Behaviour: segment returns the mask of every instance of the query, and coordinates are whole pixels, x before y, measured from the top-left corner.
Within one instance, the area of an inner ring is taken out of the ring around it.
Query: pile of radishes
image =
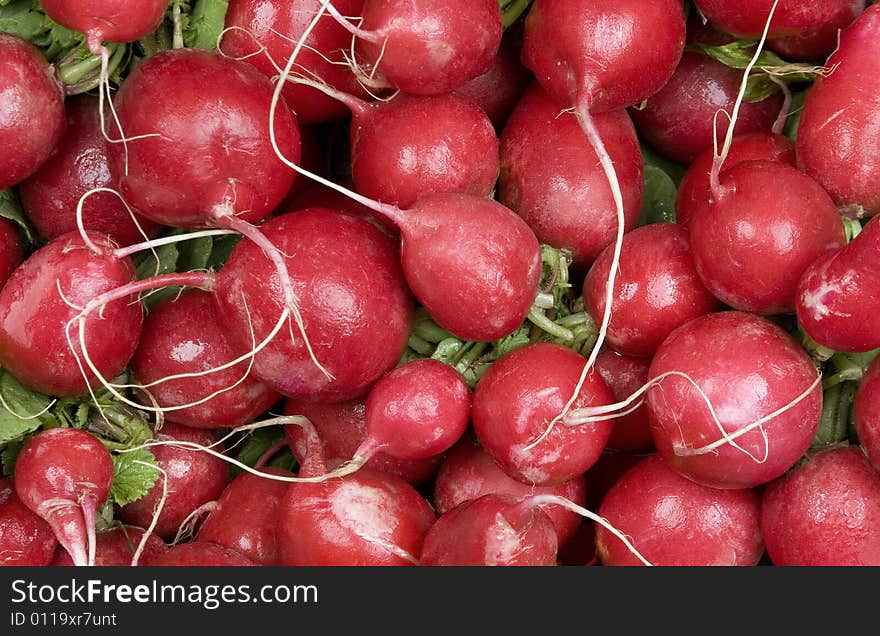
[[[296,0],[89,0],[16,0],[0,10],[0,96],[0,565],[880,565],[880,295],[880,161],[880,5],[862,0]]]

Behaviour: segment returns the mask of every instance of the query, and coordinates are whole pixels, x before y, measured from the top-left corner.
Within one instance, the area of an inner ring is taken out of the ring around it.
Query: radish
[[[142,0],[135,3],[124,0],[40,0],[41,7],[54,21],[68,28],[85,34],[88,47],[93,54],[99,55],[104,41],[119,42],[130,42],[138,39],[155,30],[161,21],[168,4],[168,0]]]
[[[604,247],[615,240],[615,204],[613,192],[598,161],[597,153],[579,131],[576,118],[560,114],[564,108],[533,82],[515,107],[501,135],[501,171],[499,183],[499,200],[523,217],[542,242],[571,252],[575,265],[581,267],[589,265]],[[642,159],[635,130],[626,112],[619,109],[594,116],[594,123],[608,151],[621,184],[626,232],[634,228],[639,217],[643,186]]]
[[[164,484],[161,478],[143,497],[120,508],[118,517],[127,524],[149,528],[153,519],[157,519],[153,532],[167,542],[174,539],[182,524],[195,510],[216,499],[221,493],[229,480],[228,468],[225,462],[207,453],[188,448],[165,444],[151,447],[159,467],[168,473]],[[155,439],[166,442],[181,441],[209,447],[217,442],[215,436],[209,432],[166,423]]]
[[[839,31],[847,27],[865,8],[866,0],[843,0],[837,3],[838,8],[835,14],[814,28],[796,35],[771,40],[768,44],[776,52],[788,59],[803,60],[817,60],[824,59],[837,48]]]
[[[796,299],[797,317],[805,332],[819,344],[839,351],[862,352],[880,347],[880,326],[877,319],[880,294],[880,276],[876,269],[877,255],[880,250],[880,222],[872,219],[849,244],[814,261],[804,272],[798,284]]]
[[[218,372],[207,374],[199,373],[221,367],[249,351],[251,347],[234,348],[225,337],[221,318],[212,294],[196,289],[186,289],[179,296],[162,301],[153,307],[144,322],[140,340],[131,362],[131,368],[137,382],[145,388],[140,390],[144,404],[162,409],[165,420],[191,427],[215,429],[223,427],[234,428],[253,420],[278,400],[281,396],[251,375],[249,365],[244,361]],[[162,381],[172,376],[178,379]],[[178,410],[180,405],[192,405]]]
[[[751,161],[741,163],[725,171],[711,189],[713,201],[706,210],[696,209],[690,221],[691,249],[698,273],[706,287],[718,298],[733,308],[761,314],[787,313],[794,311],[797,283],[805,269],[821,255],[846,244],[845,230],[833,201],[818,183],[795,168],[779,162]]]
[[[243,59],[270,78],[278,74],[277,61],[288,57],[295,43],[301,36],[319,3],[315,0],[298,0],[291,2],[255,0],[230,0],[225,17],[226,30],[220,44],[221,51],[228,56]],[[317,77],[338,90],[360,97],[366,97],[367,93],[358,82],[356,76],[345,64],[345,51],[350,48],[351,35],[330,17],[326,16],[318,22],[304,42],[307,46],[298,56],[297,68],[311,77]],[[344,105],[314,89],[300,84],[289,83],[284,85],[283,96],[301,123],[310,124],[342,118],[348,112]],[[360,15],[364,0],[334,0],[333,5],[342,15]]]
[[[0,111],[0,191],[20,182],[35,172],[50,155],[63,136],[66,126],[63,89],[52,68],[37,48],[16,36],[0,32],[0,91],[3,95],[3,106]]]
[[[855,397],[853,409],[853,417],[856,433],[860,444],[865,450],[868,457],[875,469],[880,470],[880,426],[880,359],[875,359],[866,372],[862,379]]]
[[[614,400],[624,400],[647,383],[651,360],[622,354],[605,347],[596,358],[595,368],[611,392]],[[635,410],[615,420],[612,432],[606,446],[608,450],[632,452],[649,450],[654,448],[646,406],[642,405]]]
[[[699,484],[722,489],[750,488],[779,477],[807,451],[818,427],[822,405],[822,393],[816,369],[807,353],[782,329],[764,318],[742,312],[726,311],[699,317],[675,330],[662,344],[652,360],[647,404],[655,445],[660,455],[676,471]]]
[[[22,206],[41,236],[51,240],[63,234],[77,229],[77,208],[81,199],[91,192],[83,202],[83,221],[85,228],[107,234],[119,245],[130,245],[144,240],[144,234],[153,235],[160,227],[143,217],[133,218],[124,201],[110,191],[114,184],[110,174],[107,143],[101,131],[97,99],[87,95],[79,95],[68,99],[65,105],[67,116],[67,131],[56,147],[56,151],[34,174],[19,185]]]
[[[500,47],[502,36],[502,12],[496,0],[364,0],[359,29],[350,29],[358,36],[355,48],[358,62],[363,62],[373,83],[393,87],[410,94],[435,95],[446,93],[489,70]]]
[[[871,216],[880,212],[880,184],[876,178],[880,168],[880,155],[876,150],[880,142],[880,36],[880,6],[875,4],[868,8],[848,27],[841,32],[839,48],[827,59],[826,66],[835,70],[824,77],[819,77],[808,91],[799,124],[796,144],[799,166],[825,188],[837,204],[852,216],[863,213]]]
[[[677,223],[688,226],[690,219],[699,214],[698,210],[708,210],[710,203],[710,174],[712,170],[715,156],[714,148],[707,148],[696,157],[688,168],[680,182],[675,205]],[[730,169],[743,162],[753,160],[763,160],[788,164],[794,166],[796,162],[793,141],[781,135],[756,132],[757,133],[739,134],[733,137],[729,152],[724,162],[724,169]]]
[[[287,489],[287,484],[249,473],[243,473],[231,481],[224,489],[196,534],[195,541],[212,543],[230,548],[263,565],[276,565],[278,561],[277,550],[277,520],[280,503]],[[269,467],[258,469],[265,473],[291,477],[290,471]]]
[[[617,481],[631,468],[651,454],[641,454],[622,452],[607,449],[585,475],[590,487],[586,503],[587,507],[594,509],[598,508],[604,498]]]
[[[367,427],[365,415],[365,396],[357,399],[340,402],[308,402],[290,399],[285,401],[285,413],[289,415],[299,414],[307,418],[312,424],[320,437],[328,468],[332,470],[352,459],[367,437]],[[406,460],[397,458],[379,450],[366,461],[365,466],[380,472],[391,474],[404,480],[417,487],[429,480],[436,472],[441,460],[440,455],[418,460]],[[299,425],[287,425],[284,430],[291,446],[295,445],[301,434]]]
[[[59,542],[69,554],[75,566],[93,565],[95,560],[95,520],[96,510],[108,496],[114,473],[113,463],[110,454],[96,437],[82,430],[67,428],[54,428],[40,431],[24,445],[16,461],[14,483],[17,496],[25,506],[42,518],[51,526]]]
[[[346,565],[417,565],[424,536],[436,518],[428,503],[412,486],[396,477],[367,468],[363,468],[354,474],[317,483],[291,483],[282,499],[279,510],[278,542],[280,563],[284,565]],[[301,462],[299,478],[307,478],[325,475],[327,471],[320,442],[313,428],[305,426],[306,433],[292,449]]]
[[[134,295],[122,296],[103,305],[99,314],[82,317],[82,308],[95,297],[131,282],[135,277],[135,269],[129,258],[119,258],[113,252],[114,245],[108,237],[95,233],[90,238],[99,252],[89,249],[77,233],[72,232],[59,237],[35,252],[16,270],[0,292],[0,364],[31,389],[55,396],[75,396],[84,394],[97,383],[95,368],[104,377],[114,377],[124,370],[136,348],[143,318],[142,309]]]
[[[208,542],[195,542],[176,545],[153,561],[151,566],[173,566],[177,567],[212,566],[240,567],[245,566],[259,566],[260,564],[250,559],[244,555],[232,549]]]
[[[694,318],[717,310],[720,305],[700,280],[691,253],[687,230],[679,225],[668,223],[657,223],[638,228],[625,235],[622,242],[606,343],[615,350],[628,355],[650,357],[673,329]],[[601,253],[588,272],[582,289],[585,308],[598,323],[606,310],[605,292],[612,265],[613,247],[608,245]]]
[[[584,365],[584,358],[567,347],[550,343],[533,343],[514,350],[495,361],[477,384],[473,399],[473,423],[476,434],[483,447],[508,475],[527,484],[546,486],[562,483],[581,475],[597,460],[611,433],[612,426],[606,422],[570,427],[556,425],[548,430],[548,425],[563,408],[570,395],[576,394],[575,408],[610,404],[613,400],[611,393],[598,374],[590,374],[581,386],[578,380]]]
[[[52,528],[45,520],[33,512],[21,502],[15,491],[12,480],[4,477],[0,482],[0,566],[45,566],[51,563],[58,541]]]
[[[758,563],[764,550],[760,527],[760,496],[752,489],[722,490],[699,485],[681,476],[669,467],[661,457],[655,455],[642,460],[624,474],[612,487],[602,501],[599,514],[628,537],[639,551],[656,566],[752,566]],[[603,527],[598,527],[596,539],[598,554],[603,565],[639,565],[639,560],[615,537]]]
[[[142,529],[131,526],[121,525],[96,533],[95,566],[130,566],[136,549],[143,537],[144,533]],[[139,564],[143,566],[149,566],[157,558],[167,551],[167,547],[163,541],[151,533],[147,538],[144,549],[140,557]],[[64,550],[58,550],[51,565],[56,566],[69,566],[74,565],[69,555]]]
[[[880,565],[880,476],[859,448],[851,447],[824,449],[810,454],[791,472],[768,485],[764,490],[762,502],[761,527],[768,553],[775,566],[831,566]]]
[[[548,494],[557,495],[580,505],[584,504],[587,490],[584,478],[578,477],[554,486],[534,486],[525,484],[508,476],[479,445],[472,435],[466,435],[448,452],[434,482],[433,503],[438,514],[443,515],[464,502],[477,499],[485,495],[498,495],[523,498],[532,494]],[[553,523],[560,546],[569,539],[580,525],[581,519],[578,515],[557,506],[542,506],[543,510]]]
[[[21,238],[15,225],[10,221],[4,218],[0,218],[0,290],[15,270],[22,262],[24,258],[23,249]]]
[[[715,117],[718,111],[732,112],[741,81],[741,73],[699,52],[685,52],[669,81],[647,101],[646,107],[631,110],[633,120],[641,136],[661,155],[685,165],[689,164],[704,150],[712,147],[716,135],[723,137],[729,124],[726,117]],[[760,132],[770,133],[783,105],[783,93],[777,93],[758,102],[742,104],[736,122],[737,135]]]
[[[723,0],[695,0],[696,5],[704,16],[717,28],[742,38],[759,38],[764,28],[765,23],[775,0],[744,0],[734,3]],[[779,0],[768,35],[773,38],[804,34],[819,27],[835,17],[843,7],[852,6],[854,0]]]

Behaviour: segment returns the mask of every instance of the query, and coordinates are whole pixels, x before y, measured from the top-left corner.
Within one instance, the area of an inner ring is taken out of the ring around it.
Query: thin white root
[[[132,557],[131,566],[136,567],[145,548],[147,541],[154,531],[168,496],[168,474],[163,468],[149,463],[138,460],[134,460],[132,463],[151,468],[157,470],[162,478],[162,494],[155,507],[154,507],[152,519],[147,529],[145,529],[137,548]]]
[[[210,501],[198,507],[194,510],[182,521],[174,538],[170,545],[173,547],[182,541],[190,539],[194,536],[196,527],[201,517],[206,514],[218,508],[218,501]]]

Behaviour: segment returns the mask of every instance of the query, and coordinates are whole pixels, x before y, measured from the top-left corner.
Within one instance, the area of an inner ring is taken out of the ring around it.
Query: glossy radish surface
[[[604,348],[596,358],[595,368],[610,390],[615,400],[625,400],[639,389],[647,382],[651,359],[620,354],[612,349]],[[606,449],[627,452],[644,451],[652,448],[653,444],[646,406],[643,404],[634,411],[612,421],[613,427]]]
[[[168,0],[140,0],[136,3],[129,0],[40,0],[41,7],[53,20],[68,28],[85,34],[90,48],[93,52],[100,47],[104,40],[112,42],[130,42],[145,36],[157,28],[168,6]]]
[[[179,567],[208,566],[232,566],[236,567],[247,566],[258,566],[259,564],[240,553],[229,548],[208,542],[193,542],[179,544],[170,549],[164,554],[154,560],[150,565],[166,567],[172,566]]]
[[[48,566],[52,561],[58,542],[52,527],[42,518],[22,503],[15,491],[11,478],[2,478],[0,482],[0,566]]]
[[[743,0],[734,4],[723,0],[695,0],[695,3],[704,16],[718,28],[742,38],[760,38],[774,4],[774,0]],[[853,4],[853,0],[780,0],[773,14],[768,33],[769,37],[774,38],[807,33],[834,18],[841,9]]]
[[[15,225],[10,221],[6,219],[0,219],[0,289],[5,284],[16,268],[20,265],[24,258],[22,242],[21,238]]]
[[[136,551],[143,537],[144,531],[139,528],[132,526],[119,525],[97,533],[96,540],[95,566],[131,566]],[[148,566],[157,558],[166,552],[168,548],[160,538],[151,534],[146,541],[145,546],[138,559],[137,565]],[[71,566],[75,564],[68,553],[59,549],[56,553],[52,562],[52,566]]]
[[[876,359],[869,367],[861,381],[855,397],[853,408],[853,420],[860,445],[864,448],[867,455],[875,469],[880,470],[880,427],[880,363]]]

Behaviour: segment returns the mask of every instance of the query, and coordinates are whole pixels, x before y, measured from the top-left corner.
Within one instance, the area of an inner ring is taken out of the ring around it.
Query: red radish
[[[228,567],[253,566],[261,565],[238,552],[229,548],[208,542],[194,542],[190,543],[178,544],[154,560],[151,566],[174,566],[178,567],[209,566],[224,566]]]
[[[108,496],[114,473],[114,467],[110,454],[96,437],[82,430],[69,428],[54,428],[40,431],[24,445],[16,462],[14,480],[16,493],[21,502],[50,525],[59,542],[70,555],[74,564],[78,566],[93,565],[95,558],[95,512]]]
[[[68,99],[65,106],[67,115],[67,131],[57,146],[56,152],[43,164],[37,172],[20,184],[19,189],[23,208],[41,236],[51,240],[60,235],[77,229],[77,207],[82,197],[91,190],[99,188],[111,189],[114,185],[110,175],[107,144],[101,130],[97,99],[87,95],[80,95]],[[145,240],[121,198],[107,190],[88,195],[83,204],[83,221],[85,228],[107,234],[119,245],[129,245]],[[159,226],[144,218],[138,216],[137,221],[145,233],[153,235]]]
[[[316,430],[321,440],[328,468],[332,470],[352,459],[358,449],[367,437],[367,427],[365,415],[365,397],[354,400],[330,403],[322,402],[308,402],[288,399],[285,404],[285,413],[289,415],[302,415],[310,421]],[[380,451],[371,456],[365,466],[380,472],[389,473],[417,486],[429,480],[436,472],[441,460],[439,456],[418,460],[405,460],[396,458]],[[300,427],[296,425],[285,426],[285,432],[291,445],[295,445],[300,436]]]
[[[280,564],[287,565],[329,566],[384,565],[414,565],[418,563],[424,536],[435,520],[435,515],[428,503],[412,486],[396,477],[364,467],[354,474],[317,483],[291,483],[280,504],[278,541]],[[316,477],[327,473],[320,442],[310,425],[293,450],[301,462],[299,478]]]
[[[717,28],[742,38],[757,38],[761,36],[770,11],[774,4],[774,0],[744,0],[734,3],[723,0],[694,0],[703,15]],[[835,17],[843,7],[852,5],[854,0],[779,0],[768,33],[769,37],[774,38],[803,34],[819,27]]]
[[[719,186],[708,209],[696,210],[690,221],[691,249],[698,273],[706,287],[718,298],[733,308],[761,314],[787,313],[794,310],[797,284],[805,269],[821,255],[846,244],[845,230],[833,201],[817,182],[790,166],[779,162],[750,161],[739,164],[721,173]]]
[[[835,69],[825,77],[819,77],[808,91],[799,124],[796,144],[799,166],[825,188],[837,204],[855,214],[860,207],[868,215],[880,213],[880,184],[876,178],[880,168],[880,155],[876,151],[880,141],[880,6],[875,4],[865,10],[851,25],[841,32],[839,48],[827,60],[826,67]]]
[[[310,334],[315,356],[333,376],[332,381],[313,364],[305,341],[281,333],[255,355],[252,374],[285,396],[311,400],[346,400],[365,393],[380,376],[395,366],[406,347],[413,315],[413,302],[402,273],[393,241],[366,221],[321,207],[278,216],[261,226],[261,232],[282,252],[299,304],[305,331]],[[257,244],[242,241],[216,275],[217,299],[227,337],[236,348],[252,349],[254,342],[262,343],[277,324],[284,308],[284,298],[280,296],[277,269]]]
[[[383,82],[404,92],[419,95],[439,95],[450,91],[489,70],[500,47],[502,36],[502,14],[497,0],[365,0],[356,46],[357,62],[364,62],[378,82]]]
[[[595,544],[595,528],[593,523],[582,523],[577,529],[574,535],[563,544],[559,546],[557,557],[557,564],[563,566],[592,566],[597,564],[598,560]]]
[[[651,360],[622,354],[607,348],[601,351],[596,359],[595,368],[610,390],[615,400],[623,400],[635,392],[647,382]],[[653,448],[653,443],[646,407],[643,405],[614,421],[612,433],[606,446],[607,450],[628,451],[644,451]]]
[[[42,518],[33,512],[21,502],[15,491],[12,480],[4,477],[0,482],[0,566],[48,566],[52,561],[58,542],[52,527]]]
[[[822,405],[822,391],[816,369],[807,353],[785,332],[769,320],[744,312],[727,311],[702,316],[678,328],[664,341],[653,358],[649,374],[653,384],[647,394],[647,404],[655,445],[660,455],[676,471],[699,484],[722,489],[750,488],[779,477],[795,463],[809,447],[818,427]]]
[[[165,300],[153,307],[144,322],[140,340],[131,362],[131,368],[138,383],[145,387],[141,398],[146,406],[152,405],[162,410],[166,421],[197,428],[234,428],[251,421],[264,412],[281,396],[251,375],[247,362],[243,361],[222,371],[199,375],[226,364],[251,350],[251,346],[234,348],[223,333],[222,319],[211,293],[189,288],[177,297]],[[170,376],[183,376],[173,380],[162,381]],[[175,407],[191,404],[195,405],[180,409]]]
[[[603,380],[596,374],[590,374],[579,384],[584,358],[569,348],[550,343],[533,343],[514,350],[498,359],[480,380],[474,392],[472,417],[475,432],[483,447],[508,475],[525,483],[545,486],[559,484],[582,475],[599,457],[611,433],[612,425],[606,422],[573,427],[557,424],[547,432],[550,424],[561,411],[571,395],[576,395],[575,408],[610,404],[614,400]]]
[[[130,566],[135,552],[144,534],[143,529],[123,525],[114,527],[96,534],[96,541],[95,566]],[[144,549],[139,559],[139,565],[150,566],[154,560],[167,551],[167,547],[163,541],[156,536],[151,534],[147,538]],[[53,566],[70,566],[74,564],[69,555],[63,550],[58,550],[52,563]]]
[[[772,49],[787,59],[804,60],[823,60],[837,48],[839,31],[847,27],[865,8],[866,0],[843,0],[837,3],[838,8],[835,14],[814,28],[800,34],[772,40],[768,44]]]
[[[0,191],[20,182],[35,172],[50,155],[62,137],[66,127],[64,112],[64,92],[52,68],[37,48],[16,36],[0,32],[0,92],[4,96],[0,105],[0,184]]]
[[[498,495],[522,498],[534,494],[546,494],[557,495],[583,506],[586,498],[586,484],[582,476],[554,486],[531,486],[516,480],[506,474],[479,445],[471,435],[467,435],[450,450],[442,464],[435,480],[433,502],[437,513],[442,515],[464,502],[477,499],[485,495]],[[547,506],[541,507],[553,523],[560,544],[569,539],[580,524],[581,518],[576,514],[557,506]]]
[[[880,323],[877,319],[880,303],[880,274],[876,270],[877,256],[880,251],[880,222],[872,219],[849,244],[814,261],[803,274],[798,284],[796,299],[797,317],[805,332],[819,344],[840,351],[861,352],[880,347]]]
[[[707,148],[694,159],[681,181],[676,200],[676,221],[680,224],[687,226],[692,218],[703,210],[708,210],[710,203],[710,176],[714,160],[714,148]],[[743,162],[753,160],[762,160],[783,163],[794,166],[796,161],[793,141],[782,135],[757,132],[734,136],[727,156],[724,162],[724,170],[729,169]]]
[[[761,526],[768,553],[775,566],[833,566],[880,565],[880,476],[859,448],[851,447],[826,449],[810,454],[790,473],[768,485],[764,491],[762,503]]]
[[[760,496],[751,489],[721,490],[699,485],[679,475],[658,456],[654,455],[641,461],[622,476],[603,499],[599,514],[630,539],[637,549],[655,566],[752,566],[758,564],[764,549],[760,528]],[[596,537],[598,554],[603,565],[640,565],[639,560],[616,538],[603,527],[598,527]]]
[[[141,498],[122,507],[119,512],[119,518],[129,524],[149,529],[155,515],[159,515],[154,530],[155,534],[167,541],[174,539],[182,523],[198,508],[220,496],[229,479],[228,468],[224,461],[201,451],[164,444],[151,447],[159,467],[167,472],[167,482],[161,475],[153,487]],[[180,441],[209,446],[216,442],[215,436],[209,432],[166,423],[154,439],[163,442]],[[215,450],[222,452],[222,448],[214,446]],[[161,502],[161,510],[155,510]]]
[[[612,348],[627,355],[649,357],[674,329],[694,318],[715,311],[720,305],[702,283],[692,258],[687,229],[673,223],[657,223],[638,228],[625,235],[622,242],[606,343]],[[583,285],[583,296],[585,307],[594,320],[600,321],[606,310],[606,291],[613,258],[613,246],[607,246],[590,268]]]
[[[855,397],[853,414],[853,418],[858,439],[875,469],[880,470],[880,427],[880,358],[877,358],[869,367],[862,379]]]
[[[22,243],[21,238],[15,225],[9,220],[0,218],[0,289],[4,285],[14,271],[22,262],[24,258]]]
[[[277,63],[290,55],[296,41],[300,39],[319,4],[314,0],[279,1],[251,0],[230,0],[225,19],[226,31],[220,49],[228,56],[244,59],[270,78],[278,74]],[[350,48],[351,35],[328,15],[318,22],[304,41],[307,48],[303,48],[297,58],[298,69],[346,93],[366,97],[366,93],[351,70],[344,65],[344,52]],[[348,110],[344,105],[313,88],[288,82],[284,87],[283,95],[300,122],[307,124],[323,122],[344,117]],[[333,5],[342,15],[355,16],[361,13],[364,0],[334,0]]]
[[[161,21],[168,4],[168,0],[142,0],[134,4],[129,0],[40,0],[41,7],[54,21],[70,29],[84,33],[87,39],[87,43],[92,53],[98,55],[104,41],[119,42],[130,42],[138,39],[155,30]]]
[[[300,165],[311,172],[320,174],[328,177],[331,170],[333,142],[333,136],[328,137],[320,125],[307,126],[299,125],[301,148]],[[293,184],[276,210],[277,214],[293,209],[293,201],[315,186],[314,182],[301,178],[294,178]]]
[[[524,503],[529,501],[506,495],[487,494],[476,499],[466,501],[442,515],[427,533],[422,554],[422,566],[548,566],[555,565],[558,542],[556,532],[551,520],[540,508]]]
[[[580,132],[576,118],[562,113],[564,107],[548,95],[537,83],[533,83],[517,104],[501,135],[501,173],[499,183],[499,200],[523,217],[542,242],[569,250],[577,266],[588,266],[603,248],[614,240],[616,219],[613,194],[593,148]],[[629,117],[623,109],[594,116],[594,122],[611,158],[622,189],[626,232],[633,229],[639,218],[643,186],[642,159],[635,130]]]
[[[641,136],[661,155],[685,165],[689,164],[703,151],[712,147],[714,138],[722,139],[730,122],[725,116],[715,116],[719,109],[731,113],[741,84],[741,72],[698,52],[685,52],[673,75],[663,88],[651,97],[644,108],[631,110],[631,114]],[[737,135],[759,132],[770,133],[783,105],[783,95],[778,93],[759,102],[741,104],[736,124]]]
[[[586,506],[593,509],[598,508],[607,493],[622,476],[631,468],[644,459],[646,455],[640,454],[617,452],[609,449],[605,451],[587,473],[585,477],[590,486],[587,499]]]
[[[325,208],[362,218],[378,228],[384,233],[395,238],[399,239],[399,231],[391,222],[379,216],[371,209],[353,200],[345,194],[319,183],[314,183],[292,197],[282,209],[286,211],[296,211],[316,207]],[[354,187],[351,183],[341,184],[348,188]]]
[[[27,386],[50,395],[72,396],[85,394],[97,381],[92,368],[87,365],[79,339],[80,334],[85,342],[91,364],[105,378],[113,378],[124,370],[136,348],[143,318],[141,306],[133,295],[108,302],[100,311],[81,319],[81,309],[95,297],[133,281],[135,270],[129,258],[119,258],[112,252],[113,244],[108,237],[96,233],[90,237],[101,253],[89,249],[77,233],[71,232],[57,238],[30,256],[13,274],[0,293],[0,364]]]
[[[194,541],[212,543],[230,548],[263,565],[274,565],[278,564],[277,545],[277,519],[280,503],[287,489],[287,484],[250,473],[243,473],[230,482],[225,488],[199,529]],[[293,476],[289,471],[270,467],[259,468],[264,473],[282,476]]]

